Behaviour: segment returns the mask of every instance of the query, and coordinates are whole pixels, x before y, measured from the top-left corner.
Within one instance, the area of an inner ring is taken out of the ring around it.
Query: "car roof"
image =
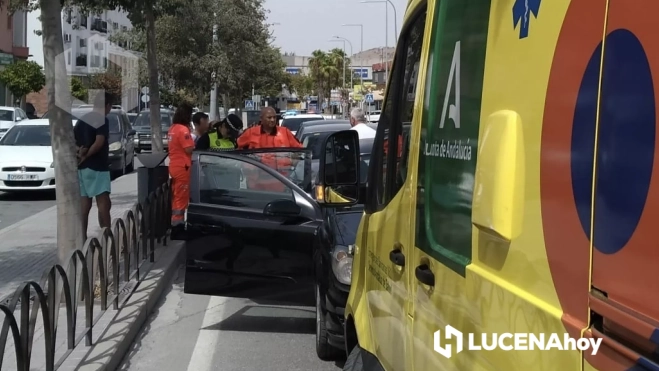
[[[336,124],[348,123],[349,125],[350,120],[343,120],[331,119],[329,120],[317,120],[307,121],[302,124],[303,127],[307,128],[311,126],[321,125]]]
[[[18,123],[14,126],[34,126],[49,125],[49,119],[33,119],[31,120],[25,120]]]
[[[334,123],[323,125],[315,125],[308,127],[305,126],[303,132],[304,134],[322,132],[326,132],[339,131],[344,126],[349,129],[350,125],[347,121],[345,124],[341,123]]]
[[[14,111],[18,108],[17,107],[1,106],[0,105],[0,109],[6,110],[10,110]]]
[[[284,120],[291,118],[323,118],[325,117],[320,114],[300,114],[285,118]]]

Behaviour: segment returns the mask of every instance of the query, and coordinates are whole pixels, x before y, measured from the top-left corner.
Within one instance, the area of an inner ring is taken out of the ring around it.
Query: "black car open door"
[[[318,229],[322,221],[319,208],[308,194],[311,182],[310,151],[301,149],[273,149],[269,150],[195,153],[193,160],[190,204],[187,215],[186,277],[184,289],[186,293],[248,298],[258,302],[267,301],[304,305],[313,301],[313,249]]]

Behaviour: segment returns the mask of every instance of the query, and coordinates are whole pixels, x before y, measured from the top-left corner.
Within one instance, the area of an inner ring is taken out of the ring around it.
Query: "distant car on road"
[[[302,143],[305,135],[309,133],[324,132],[337,131],[350,129],[350,122],[347,120],[323,119],[319,120],[315,120],[303,122],[298,129],[295,134],[297,139]]]
[[[0,139],[5,135],[8,130],[12,128],[16,124],[28,120],[28,116],[21,108],[15,107],[10,107],[0,106]]]
[[[288,128],[294,135],[296,134],[303,122],[318,120],[325,120],[324,116],[317,114],[301,114],[300,115],[290,116],[282,119],[281,126]]]
[[[134,140],[135,150],[136,153],[141,153],[141,151],[148,151],[152,150],[151,137],[150,110],[143,110],[138,115],[132,128],[136,131],[137,135]],[[168,145],[167,134],[173,122],[173,113],[170,109],[162,108],[160,110],[160,119],[163,143],[163,148],[167,151]]]
[[[381,112],[380,110],[373,110],[375,111],[368,112],[367,115],[367,120],[369,123],[373,123],[377,124],[380,118]]]
[[[0,190],[5,192],[55,189],[55,173],[52,153],[49,119],[35,119],[22,121],[13,126],[0,141]]]

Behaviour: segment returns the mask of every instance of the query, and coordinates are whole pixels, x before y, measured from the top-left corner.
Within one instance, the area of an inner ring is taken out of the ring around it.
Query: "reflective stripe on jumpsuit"
[[[179,225],[184,223],[185,212],[188,206],[190,198],[190,167],[186,166],[182,167],[178,166],[172,167],[170,164],[169,168],[169,172],[172,179],[172,214],[171,221],[173,226]]]

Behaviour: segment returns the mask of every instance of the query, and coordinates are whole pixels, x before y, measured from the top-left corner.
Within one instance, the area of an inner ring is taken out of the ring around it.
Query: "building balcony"
[[[14,46],[12,48],[12,54],[13,54],[15,58],[22,59],[27,59],[29,56],[29,49],[28,47]]]
[[[107,33],[107,22],[99,19],[96,19],[92,22],[91,27],[91,31],[96,31],[102,33]]]

